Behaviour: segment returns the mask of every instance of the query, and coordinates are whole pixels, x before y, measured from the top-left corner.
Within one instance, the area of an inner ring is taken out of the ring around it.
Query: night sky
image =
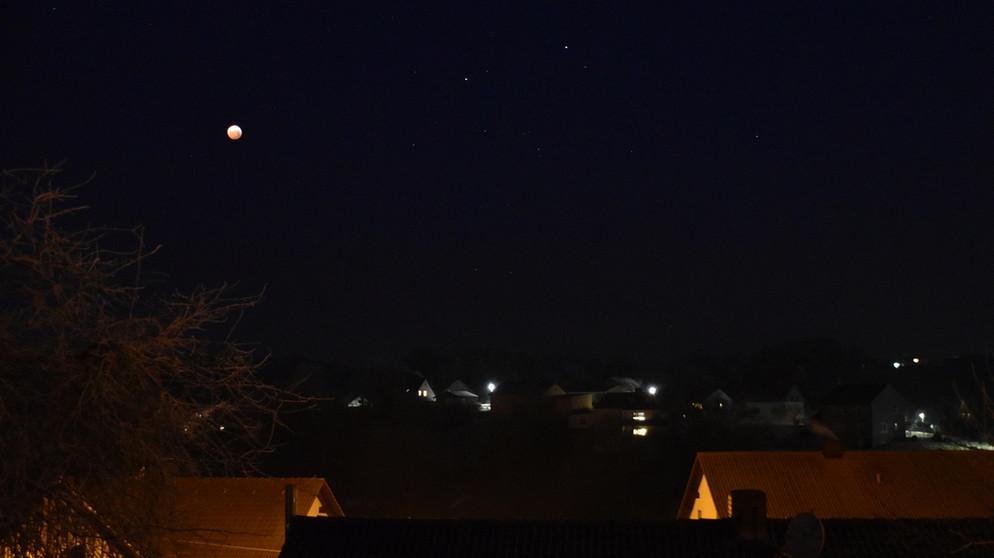
[[[144,2],[27,2],[0,15],[0,167],[11,168],[63,161],[67,182],[96,175],[80,195],[94,223],[144,227],[147,240],[164,246],[150,264],[179,288],[235,282],[238,295],[265,289],[265,300],[242,320],[238,336],[274,351],[326,359],[402,354],[417,346],[477,347],[599,355],[749,350],[789,338],[832,337],[886,359],[898,355],[946,356],[983,352],[994,337],[994,6],[991,2],[875,3],[870,7],[784,3],[508,2]],[[224,132],[234,122],[244,129],[244,138],[231,142]]]

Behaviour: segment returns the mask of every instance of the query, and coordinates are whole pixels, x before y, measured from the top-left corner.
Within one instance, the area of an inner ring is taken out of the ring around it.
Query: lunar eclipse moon
[[[241,138],[242,132],[241,128],[237,125],[230,125],[227,130],[227,136],[232,140],[237,140]]]

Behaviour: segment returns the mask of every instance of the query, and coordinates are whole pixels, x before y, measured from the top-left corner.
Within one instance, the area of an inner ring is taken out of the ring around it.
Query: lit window
[[[636,411],[632,413],[632,419],[636,421],[645,421],[646,419],[645,413],[642,411]]]
[[[648,427],[640,427],[638,428],[634,428],[631,433],[635,436],[646,436],[648,431]]]

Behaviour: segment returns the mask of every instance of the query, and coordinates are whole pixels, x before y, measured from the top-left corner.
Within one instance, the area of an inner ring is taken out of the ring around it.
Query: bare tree
[[[69,556],[79,547],[111,556],[154,556],[154,541],[169,478],[176,475],[244,474],[261,452],[269,450],[272,431],[278,424],[278,409],[304,400],[266,385],[257,376],[261,361],[249,347],[231,340],[231,332],[242,311],[255,305],[260,297],[231,298],[228,287],[200,288],[189,294],[158,294],[142,273],[142,264],[156,249],[145,246],[142,231],[66,227],[86,208],[77,202],[77,187],[58,186],[59,168],[5,170],[0,193],[0,398],[0,547],[17,556]]]
[[[957,425],[965,425],[970,434],[970,438],[975,438],[980,444],[994,445],[994,394],[991,390],[994,385],[994,370],[990,362],[990,351],[986,351],[984,358],[986,362],[985,373],[978,372],[975,362],[970,364],[971,368],[973,387],[965,391],[961,391],[954,379],[954,389],[959,401],[958,416],[955,417]]]

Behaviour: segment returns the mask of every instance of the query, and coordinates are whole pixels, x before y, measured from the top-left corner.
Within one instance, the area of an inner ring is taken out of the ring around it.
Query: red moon
[[[227,130],[227,136],[232,140],[238,140],[242,136],[242,132],[241,128],[237,125],[230,125]]]

